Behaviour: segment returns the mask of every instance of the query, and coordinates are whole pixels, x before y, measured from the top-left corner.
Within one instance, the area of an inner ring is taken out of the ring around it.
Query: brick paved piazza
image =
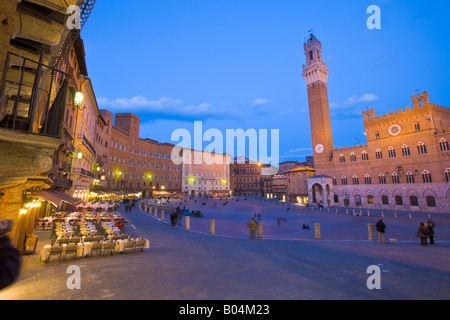
[[[86,300],[90,299],[155,300],[328,300],[333,299],[354,300],[421,299],[450,300],[450,215],[432,215],[436,226],[436,245],[422,247],[415,235],[419,223],[427,219],[425,215],[414,214],[410,220],[408,213],[399,213],[396,219],[393,212],[386,212],[384,220],[387,226],[386,237],[388,243],[384,245],[368,240],[367,223],[376,223],[381,212],[355,217],[350,209],[350,214],[304,209],[293,209],[287,212],[286,207],[249,200],[229,200],[225,206],[221,200],[207,200],[204,206],[200,201],[190,200],[181,204],[190,209],[200,210],[206,216],[202,219],[190,218],[191,231],[185,230],[183,221],[179,227],[170,227],[168,210],[164,222],[136,207],[129,213],[121,211],[131,221],[127,228],[128,233],[151,239],[150,250],[144,251],[51,262],[46,264],[39,261],[39,252],[49,235],[42,231],[36,255],[25,256],[22,271],[18,282],[0,293],[0,299],[23,300],[44,300],[53,299]],[[262,213],[263,239],[249,240],[246,223],[254,213]],[[71,290],[67,288],[67,268],[72,265],[80,266],[81,273],[81,290]],[[368,277],[367,268],[375,264],[381,268],[381,289],[369,290],[366,285]],[[314,223],[320,223],[322,240],[314,240]],[[209,235],[209,222],[212,218],[216,220],[216,235]],[[309,224],[312,230],[307,232],[301,229],[302,224]],[[396,238],[399,243],[389,243],[390,238]],[[282,218],[280,226],[277,222],[278,217]]]

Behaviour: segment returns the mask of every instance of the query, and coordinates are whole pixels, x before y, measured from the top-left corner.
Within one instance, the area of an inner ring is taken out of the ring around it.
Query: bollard
[[[154,217],[157,218],[157,211],[158,211],[156,207],[155,208],[154,213]]]
[[[346,211],[347,216],[349,213],[347,208]]]
[[[367,216],[370,217],[370,211],[367,211]]]
[[[161,212],[161,221],[164,221],[164,216],[165,212],[163,209]]]
[[[373,224],[367,224],[368,228],[369,237],[369,241],[376,241],[375,234],[375,228]]]
[[[397,212],[396,211],[394,215],[395,217],[395,218],[399,217],[397,216]]]
[[[258,239],[262,239],[263,238],[262,233],[262,223],[258,223],[258,233],[257,237]]]
[[[185,229],[188,230],[190,229],[190,216],[186,216],[185,219]]]
[[[215,233],[215,220],[211,220],[210,223],[210,234],[214,235]]]
[[[409,219],[412,219],[412,215],[413,214],[409,213]]]
[[[381,213],[383,218],[384,218],[384,212]]]
[[[315,224],[315,240],[321,240],[321,237],[320,224]]]

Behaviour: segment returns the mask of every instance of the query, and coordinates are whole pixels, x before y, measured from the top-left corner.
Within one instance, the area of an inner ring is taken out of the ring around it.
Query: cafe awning
[[[40,191],[35,191],[34,194],[46,200],[59,207],[63,201],[64,202],[72,205],[76,205],[83,202],[81,199],[75,198],[67,194],[63,191],[57,190],[42,190]]]

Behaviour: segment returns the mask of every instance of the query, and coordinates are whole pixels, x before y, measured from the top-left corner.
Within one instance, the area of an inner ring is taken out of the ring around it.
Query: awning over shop
[[[57,190],[43,190],[41,191],[35,191],[34,194],[46,200],[59,207],[62,203],[63,202],[73,205],[76,205],[83,202],[81,199],[75,198],[67,194],[63,191]]]

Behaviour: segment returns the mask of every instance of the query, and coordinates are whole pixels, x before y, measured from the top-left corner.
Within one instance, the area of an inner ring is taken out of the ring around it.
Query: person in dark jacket
[[[16,281],[20,272],[22,259],[20,251],[13,247],[7,234],[10,230],[12,226],[12,221],[8,220],[0,219],[0,291],[11,285]]]
[[[433,226],[429,221],[426,226],[428,231],[428,238],[430,242],[430,245],[434,244],[434,231]]]
[[[386,226],[382,219],[380,219],[376,224],[376,228],[378,233],[379,243],[383,242],[383,244],[386,244],[385,237],[385,232]]]

